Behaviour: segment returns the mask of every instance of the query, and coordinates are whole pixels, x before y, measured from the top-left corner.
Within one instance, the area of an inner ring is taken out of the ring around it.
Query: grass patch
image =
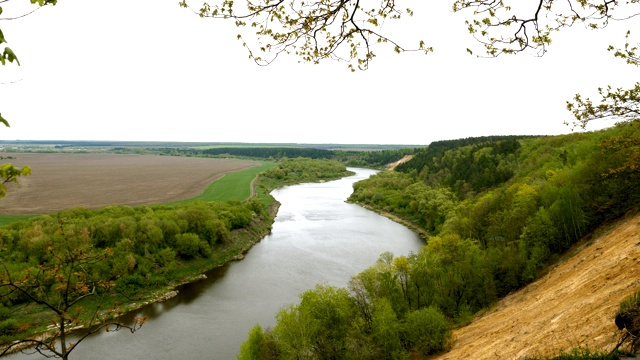
[[[28,220],[28,219],[39,216],[40,215],[3,215],[1,216],[0,217],[0,226],[2,226],[20,221]]]
[[[215,181],[201,194],[197,197],[167,204],[168,205],[184,204],[196,201],[203,201],[208,202],[212,201],[245,200],[251,196],[251,183],[259,173],[263,172],[277,165],[272,162],[263,162],[261,166],[255,167],[240,171],[225,174],[222,178]]]

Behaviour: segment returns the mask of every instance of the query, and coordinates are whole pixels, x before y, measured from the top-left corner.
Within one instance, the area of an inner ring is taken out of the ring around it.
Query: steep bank
[[[633,214],[599,229],[591,236],[581,241],[568,252],[565,258],[549,269],[548,273],[533,283],[501,300],[494,308],[485,312],[469,325],[454,332],[455,342],[451,351],[434,358],[439,360],[452,359],[518,359],[528,356],[549,356],[578,347],[587,347],[593,350],[607,351],[613,348],[617,340],[614,316],[620,302],[640,286],[640,214]]]

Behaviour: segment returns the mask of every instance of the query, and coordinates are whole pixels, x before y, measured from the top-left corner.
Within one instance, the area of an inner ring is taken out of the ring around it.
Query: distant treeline
[[[152,141],[117,141],[63,140],[0,140],[0,145],[33,146],[46,146],[61,149],[84,147],[89,148],[94,147],[98,147],[102,148],[106,147],[121,150],[130,150],[169,148],[196,148],[201,147],[242,148],[251,148],[255,147],[262,148],[270,147],[305,148],[329,150],[341,150],[372,151],[421,147],[420,145],[368,144],[315,144],[293,143],[252,143],[230,142],[174,142]]]
[[[333,152],[329,150],[308,148],[278,147],[264,147],[260,148],[256,147],[246,148],[216,148],[204,149],[199,151],[203,154],[210,155],[225,155],[246,157],[259,158],[271,158],[275,159],[304,157],[314,159],[331,159],[333,156]]]
[[[330,159],[339,161],[344,163],[348,166],[357,167],[366,167],[379,168],[385,165],[399,160],[406,155],[415,153],[421,148],[408,148],[377,150],[331,150],[315,148],[287,147],[216,147],[207,149],[191,148],[160,148],[152,149],[154,152],[162,155],[181,156],[190,156],[241,157],[274,160],[287,159],[302,157],[313,159]]]
[[[358,167],[381,168],[388,164],[399,160],[406,155],[415,153],[425,146],[391,145],[310,144],[256,144],[234,143],[183,143],[161,142],[122,142],[100,141],[0,141],[0,145],[21,145],[15,149],[5,149],[5,151],[27,151],[50,152],[62,151],[79,152],[89,152],[93,151],[123,154],[128,153],[173,156],[208,157],[236,157],[258,159],[276,160],[304,157],[314,159],[331,159],[340,161],[352,167]],[[32,144],[34,148],[24,147]]]

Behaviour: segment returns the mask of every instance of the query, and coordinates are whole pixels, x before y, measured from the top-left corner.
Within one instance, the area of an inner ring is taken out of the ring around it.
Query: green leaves
[[[571,126],[572,130],[578,127],[585,129],[588,123],[593,120],[602,119],[602,120],[611,119],[626,121],[634,120],[640,117],[640,83],[636,83],[633,88],[627,89],[620,88],[614,89],[610,86],[603,88],[599,88],[598,92],[601,98],[599,103],[594,104],[590,98],[584,98],[579,94],[575,95],[573,101],[567,101],[566,109],[573,114],[575,120],[571,122],[565,122],[565,124]]]
[[[51,5],[55,5],[57,4],[57,0],[30,0],[32,4],[36,4],[36,3],[40,6]]]
[[[627,63],[631,65],[640,66],[640,56],[638,53],[638,45],[634,46],[630,46],[629,39],[631,32],[627,31],[625,38],[625,44],[623,48],[614,48],[611,44],[607,50],[610,51],[614,51],[614,56],[624,59]]]
[[[0,63],[5,66],[7,62],[16,62],[19,66],[20,64],[15,54],[10,48],[6,47],[5,47],[4,51],[0,55]]]
[[[0,165],[0,199],[6,195],[7,188],[5,184],[10,182],[17,183],[17,178],[21,176],[26,176],[30,174],[31,170],[29,166],[25,166],[21,169],[9,163],[7,164]],[[6,120],[2,123],[6,124]]]
[[[10,127],[10,126],[7,120],[3,118],[1,114],[0,115],[0,123],[4,124],[6,127]]]
[[[493,57],[503,54],[515,54],[530,50],[541,57],[547,50],[553,33],[580,22],[590,29],[601,29],[607,26],[610,20],[614,20],[614,12],[627,11],[638,13],[638,9],[630,9],[628,1],[624,10],[617,8],[624,6],[616,2],[608,2],[604,4],[596,0],[567,0],[568,8],[557,2],[547,1],[533,2],[538,6],[512,8],[509,3],[519,3],[514,0],[455,0],[453,6],[453,11],[457,12],[469,8],[473,10],[473,18],[466,21],[469,33],[484,46],[486,54]],[[623,16],[616,19],[625,19]]]
[[[230,0],[220,0],[219,5],[204,3],[197,13],[202,17],[234,20],[237,27],[244,27],[250,23],[256,37],[255,45],[243,40],[243,44],[249,52],[249,57],[262,66],[268,65],[281,53],[293,53],[299,57],[301,61],[315,64],[328,59],[347,62],[350,70],[367,70],[370,61],[376,56],[372,48],[376,44],[389,44],[393,50],[398,53],[409,51],[421,51],[426,54],[433,50],[422,43],[418,49],[407,49],[379,32],[386,19],[401,19],[402,15],[413,16],[412,9],[400,10],[393,0],[384,0],[378,6],[365,10],[359,3],[350,1],[319,0],[298,2],[292,1],[287,3],[283,0],[259,0],[247,3],[244,15],[233,9],[234,2]],[[184,0],[178,4],[183,7],[189,7]],[[255,56],[254,51],[264,53],[264,56]]]

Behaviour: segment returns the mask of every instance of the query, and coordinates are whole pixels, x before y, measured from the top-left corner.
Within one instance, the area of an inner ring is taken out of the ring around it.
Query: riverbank
[[[263,215],[260,218],[252,220],[251,227],[232,231],[231,238],[228,242],[216,249],[216,253],[210,258],[197,260],[184,269],[185,275],[163,288],[152,293],[144,298],[132,303],[123,305],[119,308],[125,313],[137,310],[142,307],[150,304],[164,301],[169,299],[178,294],[178,287],[197,281],[203,278],[205,273],[209,271],[222,266],[232,261],[238,261],[243,259],[245,254],[256,244],[261,241],[264,237],[271,233],[272,226],[281,203],[274,200],[267,208]]]
[[[350,202],[371,211],[376,213],[389,219],[410,229],[420,236],[420,238],[427,242],[429,237],[429,233],[425,230],[414,224],[395,215],[388,212],[382,211],[378,209],[363,203],[357,202]]]

